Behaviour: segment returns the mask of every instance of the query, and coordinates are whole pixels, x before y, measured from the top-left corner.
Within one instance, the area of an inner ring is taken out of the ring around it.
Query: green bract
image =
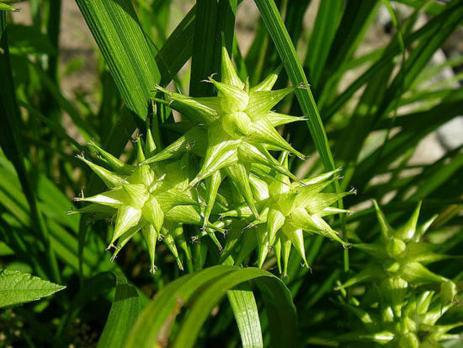
[[[137,232],[141,231],[149,251],[152,272],[154,272],[155,251],[157,240],[163,240],[177,261],[179,268],[183,269],[176,244],[180,245],[186,252],[187,260],[190,257],[182,229],[182,223],[202,225],[202,220],[197,198],[189,188],[189,173],[190,167],[188,155],[173,163],[167,162],[150,166],[146,165],[127,165],[92,143],[93,147],[112,170],[110,171],[79,156],[104,182],[110,190],[90,197],[76,198],[76,200],[95,203],[82,209],[81,212],[102,212],[100,206],[108,207],[116,211],[115,224],[109,247],[115,247],[114,258],[121,249]],[[148,131],[145,149],[142,149],[141,140],[137,140],[138,150],[138,162],[142,162],[146,155],[156,150],[150,132]]]

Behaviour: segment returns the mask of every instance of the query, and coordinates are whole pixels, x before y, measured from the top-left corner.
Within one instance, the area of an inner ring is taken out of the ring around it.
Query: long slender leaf
[[[192,347],[196,340],[200,328],[209,315],[212,308],[225,296],[226,292],[238,285],[253,280],[262,292],[272,330],[272,344],[279,347],[288,346],[294,346],[297,342],[295,309],[292,303],[288,290],[280,280],[269,273],[260,269],[252,268],[241,269],[237,267],[227,266],[214,266],[199,272],[182,277],[166,286],[145,309],[137,321],[129,337],[126,347],[149,347],[159,345],[167,345],[169,341],[171,328],[177,315],[184,306],[188,305],[190,308],[181,324],[179,332],[172,345],[176,347]]]
[[[339,95],[328,105],[323,104],[322,111],[323,117],[327,119],[336,113],[358,90],[381,70],[385,64],[391,62],[393,58],[401,52],[401,49],[398,41],[392,41],[387,50],[377,61],[355,80]],[[445,11],[432,19],[419,29],[405,36],[403,40],[404,40],[405,47],[411,47],[411,45],[435,32],[442,22],[446,21],[449,14],[453,11],[447,7]]]
[[[348,62],[357,48],[365,34],[368,27],[373,18],[379,3],[377,0],[367,0],[363,1],[349,1],[347,4],[338,28],[326,62],[326,67],[323,72],[321,80],[322,83],[319,104],[321,108],[327,99],[329,99],[331,93],[336,87],[339,81],[339,76],[335,72],[341,68],[344,64]]]
[[[254,348],[263,347],[263,342],[261,329],[258,310],[253,292],[249,290],[228,290],[227,296],[233,310],[235,319],[239,329],[243,348]]]
[[[314,87],[317,87],[327,59],[331,45],[336,33],[343,10],[344,1],[340,0],[334,0],[332,1],[321,1],[316,18],[313,31],[311,35],[305,60],[305,65],[308,65],[310,74],[310,79]]]
[[[192,62],[190,82],[190,95],[195,96],[201,96],[212,95],[213,91],[213,86],[202,82],[210,75],[218,72],[218,63],[217,54],[215,51],[215,43],[218,14],[218,1],[198,0],[196,7],[196,21],[192,57]]]
[[[98,348],[113,347],[111,348],[121,347],[125,347],[125,342],[132,326],[143,307],[144,302],[142,297],[138,292],[135,286],[129,284],[123,275],[116,275],[116,290],[114,300],[107,320],[103,331],[98,343]]]
[[[332,155],[320,115],[306,77],[299,61],[294,47],[276,6],[274,1],[255,0],[267,29],[273,41],[282,60],[287,73],[292,83],[297,86],[301,86],[295,92],[304,115],[307,116],[307,123],[314,142],[323,163],[327,170],[333,170],[335,166]]]
[[[143,31],[140,26],[135,12],[130,1],[126,0],[112,0],[108,1],[92,0],[76,0],[79,7],[100,49],[118,88],[128,108],[134,112],[142,119],[146,118],[148,110],[148,102],[154,87],[160,80],[160,74],[155,59],[155,54],[150,47]]]
[[[156,60],[161,74],[161,84],[167,84],[172,79],[191,56],[193,46],[194,30],[196,19],[196,7],[193,7],[178,25],[158,52],[156,56]]]
[[[223,0],[217,1],[198,0],[196,7],[196,21],[192,57],[192,64],[190,82],[190,95],[195,96],[207,96],[213,94],[213,85],[202,82],[211,75],[219,72],[220,56],[220,50],[223,43],[229,52],[231,52],[233,41],[235,16],[237,0]]]

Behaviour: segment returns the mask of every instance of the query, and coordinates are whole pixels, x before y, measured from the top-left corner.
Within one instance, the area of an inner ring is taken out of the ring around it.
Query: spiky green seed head
[[[275,127],[302,120],[303,118],[273,112],[272,109],[286,96],[295,89],[291,87],[279,90],[271,90],[277,78],[277,74],[272,74],[259,84],[251,88],[248,83],[240,79],[228,55],[227,50],[222,48],[221,82],[217,81],[211,77],[207,80],[214,85],[218,93],[215,97],[193,98],[169,91],[161,87],[156,87],[171,100],[171,107],[182,113],[194,126],[187,133],[166,149],[148,159],[145,163],[151,163],[174,157],[189,150],[199,153],[203,160],[199,172],[191,182],[192,186],[206,179],[208,189],[207,196],[212,197],[207,203],[208,207],[207,212],[211,211],[220,183],[227,177],[235,184],[247,203],[257,217],[255,206],[249,183],[250,165],[256,163],[281,171],[285,171],[268,151],[286,151],[302,158],[302,154],[291,146],[278,132]],[[205,222],[210,218],[206,213]]]
[[[273,171],[261,179],[257,174],[251,174],[250,179],[252,189],[257,200],[256,205],[259,217],[255,218],[251,209],[245,206],[223,213],[222,217],[226,218],[233,217],[246,218],[250,220],[247,233],[256,233],[258,240],[258,267],[262,266],[269,253],[273,249],[281,272],[286,274],[287,264],[290,248],[294,248],[303,260],[304,264],[308,266],[305,251],[304,241],[307,235],[320,235],[341,243],[343,247],[347,245],[325,220],[325,216],[348,212],[331,206],[348,193],[329,193],[324,191],[333,181],[337,171],[329,172],[313,178],[293,182],[287,175]],[[287,170],[288,166],[286,151],[280,158],[280,165]]]
[[[375,343],[388,348],[405,348],[440,347],[442,341],[459,337],[448,332],[463,325],[463,323],[457,321],[449,322],[448,319],[445,323],[440,320],[457,302],[444,303],[442,292],[439,294],[433,291],[407,291],[403,299],[403,304],[398,312],[395,312],[383,297],[378,297],[376,301],[371,299],[364,301],[353,296],[341,298],[342,303],[360,320],[349,322],[351,333],[339,336],[337,340],[341,342],[358,342],[358,340]]]
[[[198,206],[197,199],[189,188],[189,171],[187,157],[174,163],[168,163],[152,165],[127,165],[102,149],[93,142],[91,145],[111,170],[105,168],[79,156],[103,181],[109,190],[90,197],[81,197],[74,200],[95,204],[84,208],[84,212],[96,212],[101,210],[98,206],[109,207],[115,214],[115,223],[113,233],[110,239],[109,248],[115,247],[114,258],[124,245],[128,243],[137,232],[141,232],[149,251],[151,272],[155,271],[155,249],[158,240],[162,240],[175,257],[180,268],[184,268],[177,249],[177,242],[185,242],[181,231],[179,236],[178,229],[182,230],[182,223],[202,225],[201,211]],[[137,158],[139,162],[145,160],[145,153],[151,153],[154,149],[154,142],[148,132],[146,144],[143,148],[141,139],[136,144],[138,149]],[[175,236],[173,230],[177,231]]]
[[[421,240],[423,235],[430,226],[430,221],[426,222],[422,226],[418,226],[418,220],[421,204],[419,204],[410,218],[406,223],[397,229],[393,229],[389,224],[380,208],[376,202],[374,203],[381,231],[381,237],[375,242],[367,244],[354,244],[353,246],[368,253],[372,257],[372,262],[362,271],[347,281],[342,287],[347,287],[362,282],[372,281],[384,285],[383,290],[390,293],[391,297],[395,305],[399,305],[402,301],[401,290],[405,283],[414,286],[433,283],[443,283],[448,281],[445,277],[435,274],[426,267],[427,264],[438,261],[446,257],[445,255],[437,254],[432,245]],[[397,281],[387,281],[395,278]],[[400,278],[400,287],[398,280]]]

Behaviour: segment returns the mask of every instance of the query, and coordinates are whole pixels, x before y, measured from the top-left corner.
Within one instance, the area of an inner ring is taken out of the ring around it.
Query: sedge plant
[[[229,347],[332,347],[457,348],[462,340],[462,237],[463,157],[458,117],[463,109],[461,46],[457,45],[463,19],[463,1],[368,0],[292,1],[263,0],[241,1],[75,0],[75,7],[62,0],[0,0],[0,339],[0,346],[25,347],[183,347],[225,345]],[[458,135],[449,136],[445,124]]]
[[[208,234],[222,248],[214,232],[224,232],[222,225],[232,229],[234,221],[226,218],[237,217],[243,219],[254,218],[245,229],[247,234],[255,234],[259,254],[257,264],[261,268],[271,247],[275,252],[280,270],[286,272],[292,246],[308,267],[304,247],[304,233],[325,236],[345,246],[346,244],[323,218],[327,216],[347,212],[331,206],[345,195],[344,193],[323,193],[336,179],[334,171],[312,178],[300,180],[288,169],[288,154],[305,157],[292,147],[276,130],[277,126],[302,120],[301,118],[273,112],[272,108],[294,89],[275,90],[271,89],[278,77],[274,72],[261,83],[251,88],[239,78],[224,46],[222,52],[221,82],[208,79],[217,89],[218,96],[194,98],[171,92],[161,87],[156,88],[169,97],[171,107],[176,108],[188,117],[190,129],[171,145],[156,153],[155,142],[148,127],[144,147],[141,139],[137,141],[137,164],[127,165],[96,145],[91,144],[112,172],[79,156],[105,184],[111,190],[93,196],[74,199],[95,204],[82,208],[82,213],[98,212],[102,209],[93,205],[108,207],[116,210],[115,224],[108,248],[115,247],[114,258],[136,232],[141,232],[148,248],[153,273],[157,239],[163,240],[176,259],[179,267],[184,270],[174,240],[186,244],[181,229],[183,224],[201,225],[204,233],[198,232],[194,239]],[[236,194],[230,194],[230,190],[219,190],[225,180]],[[222,220],[210,223],[211,213],[219,215]],[[194,157],[200,162],[199,171],[194,175]],[[274,158],[271,152],[277,151],[281,152],[280,161]],[[223,200],[220,208],[215,206],[217,195]],[[188,251],[186,256],[191,263],[191,255]]]

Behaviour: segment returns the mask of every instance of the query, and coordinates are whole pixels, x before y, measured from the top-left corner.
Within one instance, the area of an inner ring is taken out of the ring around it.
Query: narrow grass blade
[[[137,16],[129,0],[113,0],[109,1],[91,0],[76,0],[79,7],[100,49],[123,99],[129,109],[136,113],[141,119],[145,119],[148,111],[148,102],[153,88],[160,80],[160,74],[155,59],[155,54],[150,47],[138,21]]]
[[[322,74],[320,90],[321,90],[319,101],[320,106],[324,105],[325,101],[330,98],[330,95],[337,85],[340,77],[335,74],[346,63],[351,59],[353,54],[362,40],[373,18],[379,3],[377,0],[368,0],[364,1],[351,1],[347,3],[341,21],[339,25],[328,56],[325,67]]]
[[[178,25],[158,52],[156,56],[156,61],[161,74],[161,84],[164,85],[170,82],[170,81],[177,73],[191,56],[193,45],[194,30],[196,21],[196,7],[193,7]]]
[[[428,168],[414,180],[413,187],[416,187],[416,190],[411,196],[406,198],[412,201],[419,201],[425,199],[434,192],[441,186],[450,180],[463,166],[463,152],[459,151],[455,153],[451,153],[451,156],[445,156],[429,168]],[[459,192],[453,192],[453,195],[459,196]],[[406,193],[408,190],[404,190]]]
[[[331,45],[335,36],[338,25],[343,11],[344,1],[340,0],[335,0],[331,1],[321,1],[316,18],[313,31],[312,31],[305,60],[305,65],[309,67],[310,80],[315,89],[319,84],[320,78],[325,66],[326,60],[328,56]]]
[[[62,0],[48,1],[48,7],[47,30],[47,35],[51,44],[54,49],[53,54],[48,55],[47,69],[47,73],[51,80],[59,87],[58,71],[59,53],[59,39],[61,28],[61,20]]]
[[[326,170],[334,170],[335,167],[332,155],[318,109],[301,65],[298,60],[297,54],[281,18],[274,1],[254,0],[261,14],[263,20],[281,58],[285,67],[287,73],[293,85],[300,86],[295,92],[304,115],[307,116],[307,123],[314,142]]]
[[[213,94],[213,85],[202,82],[212,74],[218,72],[218,54],[215,50],[216,29],[218,16],[218,5],[217,1],[198,0],[196,6],[196,23],[199,25],[195,25],[193,49],[191,67],[190,86],[189,91],[191,96],[205,96]]]
[[[258,310],[253,292],[249,290],[228,290],[227,296],[230,303],[239,329],[243,348],[256,348],[263,347],[263,342],[261,329]]]
[[[2,125],[0,128],[0,144],[7,157],[11,160],[15,168],[20,181],[21,185],[30,207],[31,216],[33,221],[32,225],[37,237],[41,238],[45,245],[49,266],[50,275],[55,281],[59,282],[60,276],[54,250],[50,247],[49,234],[38,205],[36,194],[32,185],[31,180],[24,161],[25,158],[23,146],[19,139],[21,139],[21,118],[16,99],[15,90],[10,61],[8,45],[6,13],[0,10],[0,77],[0,91],[0,122]]]
[[[98,343],[97,347],[101,348],[110,347],[114,348],[125,347],[125,342],[131,329],[143,307],[143,298],[138,292],[137,288],[134,286],[129,284],[122,274],[116,274],[116,290],[114,300],[106,323]]]
[[[37,179],[38,203],[42,213],[46,219],[49,235],[49,245],[59,259],[74,270],[78,270],[78,243],[76,238],[78,219],[66,215],[66,211],[73,207],[68,198],[64,196],[54,184],[45,177],[40,175]],[[0,184],[0,206],[4,213],[4,217],[8,216],[15,221],[15,231],[17,236],[13,235],[11,241],[18,241],[12,246],[19,257],[32,263],[39,260],[47,265],[46,259],[41,253],[35,253],[36,248],[31,248],[30,242],[42,249],[44,244],[42,240],[38,239],[32,228],[32,215],[26,198],[23,192],[14,167],[4,157],[0,155],[0,176],[2,180]],[[104,243],[100,240],[98,244],[95,240],[88,244],[86,249],[82,256],[82,267],[86,274],[103,269],[109,270],[114,269],[115,264],[110,262],[109,257],[104,251]],[[46,278],[45,274],[39,275]],[[34,267],[39,266],[35,263]]]
[[[447,5],[448,16],[445,18],[431,35],[423,37],[418,46],[411,53],[405,62],[404,65],[386,90],[384,100],[377,113],[377,118],[379,118],[393,107],[395,99],[400,97],[401,94],[409,88],[428,63],[434,53],[441,47],[444,42],[455,29],[463,19],[463,10],[462,1],[455,0]]]
[[[2,2],[0,2],[0,10],[3,11],[17,11],[15,10],[17,9],[12,6]]]
[[[422,139],[428,134],[443,124],[459,114],[462,107],[462,99],[454,101],[444,102],[427,111],[411,114],[413,115],[397,117],[398,121],[403,117],[408,119],[407,126],[404,122],[404,129],[389,140],[385,146],[376,150],[357,164],[357,170],[351,182],[361,191],[370,179],[377,171],[381,171],[388,167],[392,163],[403,155],[406,148],[413,148]],[[462,94],[459,90],[457,93]]]
[[[389,64],[393,61],[394,57],[401,53],[401,48],[398,41],[392,41],[387,50],[377,61],[355,80],[340,94],[328,105],[323,104],[322,113],[324,118],[328,119],[334,115],[361,87],[380,72],[385,65]],[[419,29],[409,34],[404,36],[403,40],[406,48],[410,47],[417,42],[429,36],[431,36],[436,32],[437,28],[441,26],[443,22],[447,21],[450,13],[455,12],[450,8],[446,8],[445,11],[432,19]]]
[[[241,269],[237,267],[227,266],[214,266],[193,274],[187,275],[171,283],[158,293],[154,300],[149,304],[140,316],[132,330],[127,343],[127,347],[150,347],[158,345],[164,346],[173,340],[172,346],[185,348],[192,347],[195,343],[200,329],[212,310],[226,294],[228,290],[252,280],[262,292],[267,311],[270,324],[270,331],[273,347],[288,347],[297,345],[297,341],[295,308],[288,290],[280,280],[266,271],[254,268]],[[186,304],[190,309],[178,328],[178,333],[174,340],[170,335],[170,331],[177,315]]]
[[[424,9],[426,13],[432,15],[436,15],[440,13],[445,7],[445,3],[436,1],[428,1]],[[423,1],[419,0],[396,0],[396,2],[404,4],[416,9],[417,8],[421,8],[423,4]]]

